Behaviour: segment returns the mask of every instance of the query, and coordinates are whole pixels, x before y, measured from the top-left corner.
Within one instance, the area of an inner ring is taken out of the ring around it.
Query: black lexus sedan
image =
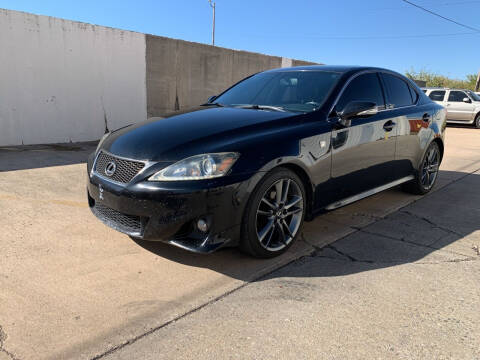
[[[426,194],[434,186],[443,154],[446,113],[443,108],[430,100],[412,81],[397,73],[381,68],[336,66],[306,66],[265,71],[246,78],[219,95],[211,97],[206,104],[162,118],[153,118],[106,134],[88,160],[88,199],[91,210],[105,224],[134,238],[163,241],[194,252],[208,253],[225,246],[237,246],[255,257],[273,257],[287,250],[299,235],[304,220],[309,221],[322,212],[334,209],[400,184],[405,190],[418,194]]]

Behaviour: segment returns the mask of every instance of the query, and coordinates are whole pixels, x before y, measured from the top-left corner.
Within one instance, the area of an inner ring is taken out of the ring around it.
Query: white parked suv
[[[474,92],[470,90],[464,90],[444,88],[421,88],[431,100],[445,107],[447,111],[447,123],[469,124],[473,124],[476,128],[480,128],[480,95],[478,95]]]

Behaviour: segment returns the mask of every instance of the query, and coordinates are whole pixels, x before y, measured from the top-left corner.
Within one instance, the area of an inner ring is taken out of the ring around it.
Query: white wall
[[[143,34],[25,13],[0,9],[0,146],[94,140],[100,138],[105,128],[105,115],[110,130],[146,118],[145,49],[145,38]]]

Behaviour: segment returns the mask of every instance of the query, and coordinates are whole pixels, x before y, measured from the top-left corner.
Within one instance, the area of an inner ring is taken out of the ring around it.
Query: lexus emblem
[[[105,175],[109,176],[110,177],[114,174],[116,170],[116,166],[115,162],[112,161],[108,163],[105,168]]]

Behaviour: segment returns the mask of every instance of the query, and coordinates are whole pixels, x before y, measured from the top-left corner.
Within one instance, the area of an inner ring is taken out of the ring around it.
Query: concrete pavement
[[[478,315],[474,301],[478,302],[479,268],[473,245],[478,243],[478,175],[468,175],[480,169],[480,132],[473,129],[448,127],[445,159],[435,192],[422,199],[394,189],[327,214],[306,225],[302,239],[285,256],[267,261],[251,259],[232,249],[208,256],[195,255],[158,243],[135,243],[129,238],[105,227],[90,214],[85,199],[85,156],[93,147],[87,144],[72,152],[61,149],[0,150],[0,245],[2,249],[0,272],[0,358],[36,359],[114,357],[132,358],[132,354],[193,358],[212,354],[218,357],[290,357],[293,353],[306,358],[330,353],[334,357],[386,357],[385,347],[389,337],[398,357],[425,357],[429,354],[443,354],[449,338],[455,346],[450,357],[475,358],[474,346],[478,347]],[[451,313],[449,327],[436,331],[433,323],[441,323],[447,307]],[[436,347],[428,349],[429,334],[437,335]],[[459,333],[470,344],[461,352]],[[293,260],[297,262],[277,272],[271,272]],[[270,273],[267,277],[253,284],[248,283]],[[399,328],[398,319],[406,328]]]
[[[464,190],[480,188],[480,171],[444,188],[293,263],[221,299],[110,354],[106,359],[375,359],[480,359],[480,314],[478,306],[480,297],[480,258],[471,246],[480,243],[480,209],[471,205],[480,203],[480,192]],[[445,198],[450,195],[452,201],[446,205]]]

